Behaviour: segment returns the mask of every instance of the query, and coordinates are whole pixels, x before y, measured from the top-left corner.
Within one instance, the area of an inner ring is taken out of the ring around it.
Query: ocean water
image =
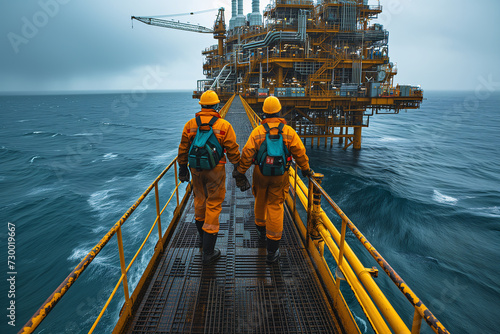
[[[313,170],[325,174],[324,188],[363,233],[422,300],[452,333],[497,333],[500,326],[498,306],[500,299],[500,124],[499,117],[500,93],[478,94],[471,92],[426,92],[421,109],[402,112],[398,115],[376,115],[370,119],[370,127],[363,130],[362,151],[342,150],[341,146],[307,148]],[[77,264],[135,201],[145,189],[176,155],[182,127],[199,107],[188,91],[167,93],[24,96],[0,96],[1,127],[0,138],[0,215],[4,225],[0,240],[4,255],[0,259],[3,276],[0,287],[4,312],[0,326],[0,333],[16,333]],[[87,332],[119,277],[120,270],[116,241],[114,237],[42,324],[36,333],[74,333]],[[132,215],[123,229],[124,243],[136,250],[155,217],[154,202],[151,198]],[[405,316],[403,320],[410,324],[413,311],[394,285],[381,271],[377,282],[387,290],[387,296]],[[8,223],[15,224],[15,298],[8,297]],[[121,288],[95,333],[108,333],[117,319],[123,295]],[[135,286],[151,252],[146,252],[133,267],[129,283]],[[15,299],[16,327],[8,326],[9,303]],[[352,307],[363,331],[370,333],[359,310]],[[369,268],[374,262],[366,252],[361,252],[362,262]],[[170,193],[173,183],[167,183],[160,188],[160,196]],[[362,250],[349,233],[347,239],[353,248]],[[154,234],[149,246],[158,238]],[[132,252],[124,254],[130,260]]]

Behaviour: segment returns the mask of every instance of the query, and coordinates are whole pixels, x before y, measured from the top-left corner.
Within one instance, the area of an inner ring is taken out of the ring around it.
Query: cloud
[[[132,30],[130,15],[142,16],[189,12],[225,6],[226,24],[231,16],[231,2],[227,0],[180,2],[145,0],[140,2],[128,0],[111,0],[104,2],[96,0],[28,0],[22,1],[1,1],[0,8],[0,91],[131,89],[147,75],[145,69],[159,66],[168,74],[159,89],[196,89],[196,80],[203,78],[201,49],[217,43],[210,34],[201,34],[149,26],[136,21]],[[383,0],[384,14],[380,20],[390,32],[390,52],[391,60],[398,63],[399,73],[396,77],[397,82],[414,84],[419,83],[426,89],[438,89],[444,87],[451,89],[474,89],[478,75],[493,74],[495,80],[500,80],[500,74],[496,60],[500,51],[500,40],[495,36],[497,32],[491,26],[500,10],[500,2],[493,0],[482,0],[482,6],[472,6],[467,1],[395,0]],[[175,18],[185,22],[198,23],[204,26],[212,27],[217,11],[197,15]],[[244,0],[244,13],[251,12],[251,0]],[[261,10],[267,5],[267,1],[261,0]]]
[[[496,36],[498,32],[492,26],[500,9],[500,2],[492,0],[482,0],[480,6],[471,6],[471,2],[446,0],[439,1],[425,0],[418,1],[410,0],[388,0],[382,2],[384,10],[391,8],[390,4],[396,2],[400,4],[396,13],[390,14],[385,26],[390,31],[389,44],[389,54],[392,61],[397,63],[399,72],[394,81],[407,84],[412,83],[421,84],[424,89],[435,90],[472,90],[477,86],[479,78],[492,74],[496,81],[500,81],[500,68],[495,60],[500,52],[500,39]]]
[[[135,2],[108,1],[105,6],[97,1],[39,0],[20,4],[10,1],[2,4],[3,21],[0,33],[7,37],[1,41],[0,70],[4,79],[0,83],[0,90],[12,90],[123,89],[138,82],[144,74],[139,70],[148,67],[162,66],[164,70],[176,76],[167,78],[161,88],[179,88],[179,81],[183,88],[195,88],[197,79],[202,77],[202,63],[201,48],[214,43],[211,35],[198,35],[193,33],[148,26],[136,21],[132,30],[130,15],[138,15],[186,11],[181,4],[167,6],[165,1],[160,5],[155,1],[145,1],[140,6]],[[213,22],[213,18],[203,18],[205,24]],[[190,84],[186,83],[186,78],[190,79]],[[12,38],[15,34],[18,38]]]

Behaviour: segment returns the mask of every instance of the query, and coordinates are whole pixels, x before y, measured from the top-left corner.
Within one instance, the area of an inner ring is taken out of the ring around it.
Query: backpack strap
[[[282,123],[280,123],[277,127],[273,127],[273,129],[278,129],[279,133],[283,133],[284,124]],[[267,124],[269,123],[264,123],[263,125],[266,132],[269,132],[271,129],[269,125]]]
[[[216,116],[213,116],[209,123],[207,124],[211,127],[213,127],[213,126],[218,119]]]
[[[210,123],[202,123],[201,120],[201,116],[196,116],[196,122],[198,127],[204,126],[207,125],[211,127],[212,128],[215,123],[218,119],[216,116],[213,116],[209,122]]]
[[[279,133],[283,133],[284,123],[280,123],[278,126],[278,129]]]

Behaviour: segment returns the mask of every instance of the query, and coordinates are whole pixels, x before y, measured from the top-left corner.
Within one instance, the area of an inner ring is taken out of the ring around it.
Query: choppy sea
[[[342,146],[307,148],[313,170],[325,174],[324,188],[363,233],[451,333],[498,333],[500,322],[500,137],[500,93],[450,92],[426,92],[422,108],[394,115],[376,115],[370,118],[370,127],[363,130],[361,151],[342,150]],[[0,232],[1,303],[0,333],[16,333],[68,274],[135,201],[145,189],[176,155],[182,126],[199,109],[190,92],[163,93],[137,94],[130,93],[62,95],[0,96],[0,215],[3,226]],[[87,332],[119,277],[120,268],[116,242],[114,237],[39,328],[36,333],[74,333]],[[123,232],[124,243],[137,250],[155,215],[154,202],[148,200],[127,222]],[[403,320],[410,324],[413,313],[406,300],[381,271],[378,279],[397,309],[405,313]],[[117,319],[123,297],[119,292],[95,333],[108,333]],[[147,264],[150,250],[138,258],[130,278],[132,288],[137,282],[140,272]],[[15,225],[15,268],[9,268],[8,232]],[[371,333],[358,309],[352,306],[362,331]],[[15,327],[9,325],[9,304],[15,300]],[[15,275],[15,296],[9,295],[12,285],[6,280]],[[370,256],[362,252],[362,263],[372,263]],[[348,234],[348,241],[354,246],[354,237]]]

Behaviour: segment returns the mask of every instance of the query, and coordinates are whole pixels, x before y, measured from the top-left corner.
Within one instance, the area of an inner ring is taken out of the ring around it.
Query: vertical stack
[[[259,0],[252,0],[252,13],[249,13],[248,16],[249,25],[252,26],[261,26],[262,24],[262,16],[260,13],[260,5]]]
[[[230,31],[231,29],[235,28],[235,24],[237,13],[237,5],[236,0],[232,0],[232,15],[230,20],[229,21],[229,27]]]

